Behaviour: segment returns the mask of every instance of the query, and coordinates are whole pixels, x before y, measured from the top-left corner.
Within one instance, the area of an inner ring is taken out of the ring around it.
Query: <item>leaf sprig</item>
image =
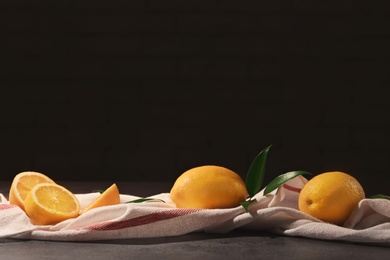
[[[272,181],[267,185],[264,191],[263,195],[265,195],[273,191],[281,186],[288,181],[300,175],[309,174],[311,174],[309,172],[298,170],[300,171],[293,171],[282,174],[278,176]]]
[[[252,162],[246,177],[246,186],[249,196],[249,197],[253,197],[259,191],[264,179],[265,171],[266,160],[269,150],[272,146],[270,145],[260,152],[256,157],[253,162]]]
[[[374,199],[385,199],[390,200],[390,196],[382,194],[375,194],[377,195],[372,195],[367,198]]]
[[[130,201],[124,203],[138,203],[149,202],[156,201],[165,203],[165,201],[160,199],[152,198],[141,198],[137,199]],[[101,195],[105,190],[98,189],[100,190],[95,190],[92,192],[99,192]]]
[[[246,201],[240,203],[247,212],[250,205],[254,201],[253,196],[257,194],[260,190],[263,184],[265,173],[266,160],[270,149],[272,144],[261,151],[252,162],[247,174],[245,183],[249,195]],[[273,191],[281,186],[288,181],[300,175],[307,174],[311,173],[304,171],[292,171],[278,176],[265,187],[263,195],[265,195]]]
[[[136,199],[131,201],[125,202],[128,203],[136,203],[149,202],[156,201],[165,203],[165,201],[160,199],[152,198],[139,198],[141,199]]]

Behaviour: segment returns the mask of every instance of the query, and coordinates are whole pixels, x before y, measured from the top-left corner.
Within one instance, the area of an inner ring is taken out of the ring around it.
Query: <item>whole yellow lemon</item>
[[[360,200],[365,199],[365,193],[360,183],[352,176],[343,172],[338,171],[326,172],[314,177],[305,184],[300,193],[298,201],[299,210],[321,220],[330,223],[341,225],[345,222],[352,212],[357,206]]]
[[[245,201],[248,195],[245,183],[237,173],[224,167],[212,165],[206,165],[190,169],[178,177],[173,186],[170,192],[170,196],[178,208],[197,208],[204,209],[227,208],[235,207],[240,205],[240,202]]]

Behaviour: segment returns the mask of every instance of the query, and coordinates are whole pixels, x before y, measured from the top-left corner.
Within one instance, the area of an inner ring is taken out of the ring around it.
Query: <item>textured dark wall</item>
[[[236,171],[244,177],[252,160],[265,147],[272,144],[267,167],[267,181],[284,172],[301,169],[317,174],[328,170],[343,170],[357,177],[369,193],[389,193],[390,153],[390,87],[389,75],[390,67],[390,11],[388,1],[271,1],[170,1],[151,0],[147,1],[27,1],[1,1],[0,9],[0,180],[11,180],[16,173],[25,170],[41,171],[57,180],[147,180],[172,181],[185,170],[202,164],[219,164]]]

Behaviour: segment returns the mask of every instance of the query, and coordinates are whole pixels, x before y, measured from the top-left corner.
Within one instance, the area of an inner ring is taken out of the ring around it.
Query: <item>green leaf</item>
[[[390,196],[389,196],[382,194],[375,194],[377,195],[372,195],[367,198],[375,199],[379,199],[377,198],[382,199],[386,199],[390,200]]]
[[[247,174],[246,179],[246,186],[248,193],[250,197],[254,196],[260,189],[263,183],[265,171],[265,167],[267,155],[269,150],[272,145],[270,145],[260,152],[254,160],[251,165]]]
[[[240,202],[240,203],[244,208],[247,213],[248,211],[249,205],[256,200],[248,200],[246,201]]]
[[[165,203],[166,202],[160,199],[150,198],[139,198],[141,199],[136,199],[131,201],[125,202],[128,203],[139,203],[151,201],[157,201]]]
[[[284,174],[282,174],[278,176],[272,181],[267,185],[264,191],[264,195],[268,194],[269,193],[278,188],[288,181],[296,177],[297,176],[307,174],[311,174],[311,173],[304,171],[292,171]]]
[[[106,190],[100,190],[102,189],[98,190],[94,190],[93,192],[99,192],[101,194]]]

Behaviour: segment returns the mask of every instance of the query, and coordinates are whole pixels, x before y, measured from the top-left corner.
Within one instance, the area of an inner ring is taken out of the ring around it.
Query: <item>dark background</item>
[[[355,176],[362,184],[368,194],[389,193],[390,152],[390,91],[389,87],[390,55],[390,12],[388,1],[258,1],[171,1],[108,1],[0,1],[0,180],[11,180],[19,172],[27,170],[41,171],[55,180],[164,181],[172,182],[186,169],[205,164],[218,164],[234,170],[244,178],[251,162],[262,149],[271,144],[267,167],[266,181],[290,170],[306,170],[316,174],[326,171],[341,170]]]

